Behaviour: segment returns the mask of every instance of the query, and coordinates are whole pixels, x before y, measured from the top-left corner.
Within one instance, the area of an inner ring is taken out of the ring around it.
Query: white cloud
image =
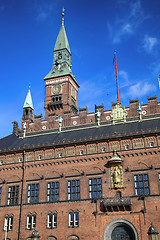
[[[152,53],[155,47],[158,43],[158,39],[156,37],[152,37],[147,35],[145,35],[143,42],[143,46],[144,50],[148,53]]]
[[[127,95],[131,98],[135,98],[144,96],[153,91],[156,90],[156,86],[147,82],[142,82],[144,81],[140,82],[139,82],[129,87],[129,89],[127,93]]]
[[[120,89],[121,88],[123,88],[128,86],[132,84],[131,83],[128,78],[128,73],[126,71],[122,70],[121,69],[118,73],[120,82],[119,80]]]
[[[145,16],[143,10],[141,6],[141,1],[139,0],[135,0],[137,1],[123,1],[123,7],[128,10],[126,14],[122,17],[119,15],[116,20],[113,24],[107,23],[108,30],[112,41],[112,43],[119,43],[124,37],[129,36],[133,34],[135,34],[136,30],[139,26],[148,16]],[[121,6],[120,2],[119,3]]]

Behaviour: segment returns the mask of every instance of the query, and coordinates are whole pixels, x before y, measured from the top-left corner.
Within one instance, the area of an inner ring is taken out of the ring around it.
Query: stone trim
[[[121,225],[124,225],[128,227],[132,230],[133,233],[135,238],[133,239],[135,240],[139,240],[138,233],[134,225],[129,221],[125,219],[119,218],[120,219],[116,219],[110,222],[106,227],[104,233],[104,240],[112,240],[111,237],[113,230],[117,227]]]

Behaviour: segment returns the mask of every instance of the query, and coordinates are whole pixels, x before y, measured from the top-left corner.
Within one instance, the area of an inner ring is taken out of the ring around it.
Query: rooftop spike
[[[29,84],[29,89],[24,103],[23,108],[23,109],[26,108],[32,108],[30,109],[34,110],[32,100],[30,89],[30,82]]]
[[[64,25],[64,16],[65,14],[64,13],[65,9],[63,7],[62,12],[62,25]]]
[[[65,9],[63,7],[62,12],[62,24],[58,35],[54,49],[54,52],[58,50],[58,51],[63,49],[67,49],[69,53],[71,53],[70,50],[70,49],[66,33],[64,25],[64,13]]]

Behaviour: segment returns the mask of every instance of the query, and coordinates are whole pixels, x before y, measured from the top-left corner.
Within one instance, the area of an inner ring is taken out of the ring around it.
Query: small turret
[[[30,89],[30,83],[29,85],[29,89],[24,103],[23,108],[23,113],[22,120],[23,122],[28,121],[33,122],[33,109],[34,111],[32,100]]]

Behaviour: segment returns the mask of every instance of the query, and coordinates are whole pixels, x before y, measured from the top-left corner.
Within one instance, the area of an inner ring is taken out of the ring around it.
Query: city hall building
[[[54,58],[52,68],[45,78],[45,116],[35,116],[32,100],[30,86],[23,106],[22,125],[20,130],[17,122],[13,122],[13,134],[0,139],[0,239],[17,240],[29,240],[33,239],[50,240],[141,240],[153,239],[157,240],[160,230],[160,110],[160,104],[157,100],[157,96],[147,98],[148,103],[141,106],[138,99],[129,101],[129,107],[123,108],[120,102],[112,104],[112,110],[105,110],[103,105],[99,106],[95,105],[95,112],[88,113],[87,108],[78,108],[78,92],[79,86],[72,72],[71,53],[64,25],[64,14],[62,14],[62,24],[54,48]]]

